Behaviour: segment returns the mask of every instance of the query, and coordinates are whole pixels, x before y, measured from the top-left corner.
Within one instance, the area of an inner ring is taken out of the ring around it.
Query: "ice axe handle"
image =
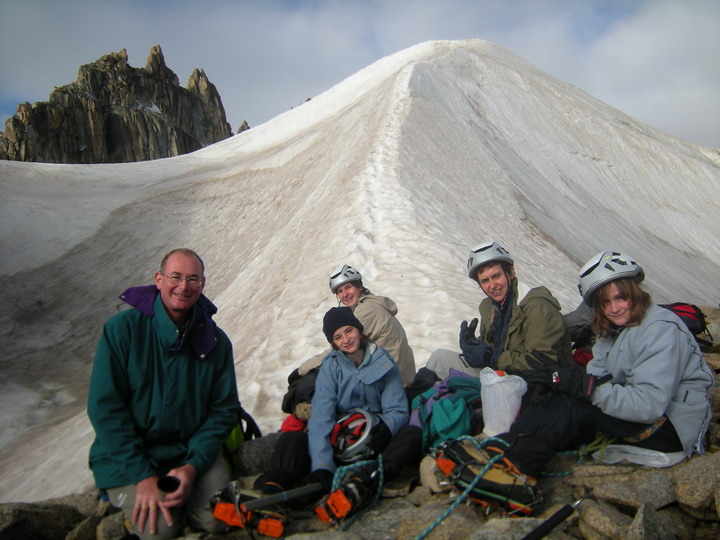
[[[538,540],[542,538],[558,525],[571,515],[582,500],[582,499],[572,504],[567,504],[562,507],[546,520],[521,539],[523,540]]]
[[[318,482],[264,497],[250,500],[241,504],[240,509],[244,512],[248,512],[270,506],[297,498],[303,496],[312,494],[322,490],[322,483]]]

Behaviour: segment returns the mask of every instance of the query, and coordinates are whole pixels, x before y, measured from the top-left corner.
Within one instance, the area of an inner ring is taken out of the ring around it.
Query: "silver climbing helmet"
[[[617,279],[626,278],[634,278],[642,282],[645,276],[642,267],[629,256],[619,252],[611,251],[604,251],[591,258],[580,270],[578,289],[585,303],[592,308],[592,299],[596,291],[605,284]]]
[[[496,242],[490,241],[476,246],[470,250],[467,265],[468,276],[472,279],[476,280],[477,271],[482,266],[491,262],[505,262],[514,265],[514,260],[508,251]]]
[[[357,408],[351,410],[339,420],[336,423],[330,435],[330,441],[334,450],[334,455],[337,460],[346,463],[350,463],[366,459],[372,455],[373,451],[368,445],[370,438],[370,433],[374,424],[372,415],[362,409]]]
[[[343,264],[334,269],[330,275],[329,280],[329,284],[331,291],[335,294],[338,288],[342,285],[349,282],[358,282],[362,283],[362,276],[360,272],[351,266],[346,264]]]

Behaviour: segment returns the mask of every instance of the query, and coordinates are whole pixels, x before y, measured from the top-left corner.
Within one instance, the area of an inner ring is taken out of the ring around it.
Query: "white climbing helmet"
[[[330,435],[330,441],[334,450],[334,455],[337,460],[346,463],[350,463],[362,460],[369,457],[373,454],[373,450],[368,446],[370,439],[370,433],[374,424],[372,415],[363,409],[356,408],[351,410],[347,414],[337,421]]]
[[[645,276],[642,267],[630,257],[622,253],[613,251],[603,251],[590,259],[580,270],[578,289],[585,303],[592,308],[592,297],[599,288],[611,281],[622,278],[635,278],[639,281],[643,281]]]
[[[346,264],[343,264],[334,269],[330,275],[329,280],[329,284],[331,291],[335,294],[338,288],[342,285],[349,282],[362,282],[362,276],[360,272],[351,266]]]
[[[490,241],[476,246],[470,250],[467,265],[468,276],[475,281],[478,269],[482,266],[490,262],[506,262],[514,266],[514,260],[508,251],[496,242]]]

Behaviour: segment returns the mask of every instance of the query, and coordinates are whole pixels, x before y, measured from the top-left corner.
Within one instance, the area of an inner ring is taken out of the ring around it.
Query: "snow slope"
[[[578,303],[577,270],[589,257],[607,247],[631,253],[646,268],[648,286],[657,301],[686,300],[705,305],[718,303],[717,281],[720,274],[720,153],[672,137],[641,123],[565,83],[547,75],[501,47],[479,40],[423,43],[380,60],[308,102],[256,128],[189,155],[143,163],[115,165],[58,165],[0,162],[0,213],[1,335],[0,428],[0,501],[38,500],[88,488],[93,483],[85,462],[92,435],[83,410],[93,350],[102,324],[115,310],[117,296],[128,286],[149,283],[163,254],[173,247],[188,246],[200,252],[207,266],[207,295],[219,306],[218,322],[234,342],[240,398],[266,431],[277,429],[282,417],[279,404],[290,370],[327,346],[320,326],[324,312],[336,304],[326,284],[330,270],[344,261],[360,269],[371,291],[394,298],[420,368],[436,347],[455,348],[460,320],[474,317],[481,292],[465,274],[466,253],[471,246],[491,238],[502,242],[513,254],[521,281],[548,285],[568,311]]]

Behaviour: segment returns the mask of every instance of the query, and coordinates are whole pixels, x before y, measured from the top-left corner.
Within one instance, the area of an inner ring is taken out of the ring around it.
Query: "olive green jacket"
[[[524,285],[518,286],[518,280],[513,278],[512,285],[516,295],[508,328],[503,345],[504,349],[498,357],[496,369],[508,371],[522,371],[532,369],[524,358],[534,350],[540,351],[554,360],[562,362],[570,361],[572,357],[571,342],[561,312],[561,307],[558,301],[546,287],[542,286],[529,289]],[[495,316],[499,313],[490,298],[486,298],[479,304],[479,311],[482,319],[480,337],[491,345],[496,346],[493,340]]]

